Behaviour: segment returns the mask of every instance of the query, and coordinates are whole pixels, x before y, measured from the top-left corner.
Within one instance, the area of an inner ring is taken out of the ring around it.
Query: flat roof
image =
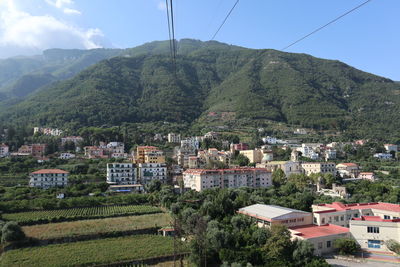
[[[359,218],[354,218],[351,220],[358,221],[366,221],[383,222],[400,222],[400,219],[383,219],[379,216],[362,216]]]
[[[238,213],[244,214],[253,217],[270,220],[272,219],[277,220],[281,220],[294,218],[301,217],[312,213],[302,211],[274,205],[256,204],[239,209]]]
[[[305,225],[293,227],[289,227],[289,229],[292,233],[292,235],[302,237],[306,239],[319,237],[326,236],[342,234],[348,233],[350,231],[349,228],[331,224],[322,225],[320,226],[310,224],[312,225]]]
[[[330,204],[317,204],[316,206],[320,207],[324,207],[328,208],[327,210],[323,211],[316,211],[313,213],[317,213],[332,212],[346,210],[368,209],[376,209],[383,210],[387,211],[400,212],[400,204],[387,203],[381,202],[364,203],[344,204],[340,202],[334,202]]]

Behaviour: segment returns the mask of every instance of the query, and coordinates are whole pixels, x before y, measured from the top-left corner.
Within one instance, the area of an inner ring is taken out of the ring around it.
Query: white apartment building
[[[106,145],[106,153],[110,155],[111,158],[127,158],[128,156],[127,152],[126,154],[125,152],[124,143],[122,142],[111,142]]]
[[[108,163],[107,166],[107,176],[106,180],[108,184],[120,185],[137,184],[138,182],[136,165],[132,163]]]
[[[158,180],[162,182],[162,183],[166,183],[167,181],[167,169],[166,164],[162,163],[139,163],[139,178],[140,184],[144,185],[149,183],[153,180]]]
[[[323,174],[330,173],[333,175],[336,175],[336,167],[335,163],[329,162],[303,162],[305,163],[301,163],[301,167],[302,167],[305,174],[308,175],[312,174],[313,173],[319,173]]]
[[[9,154],[9,146],[5,145],[6,144],[1,144],[0,147],[0,158],[3,157],[7,157]]]
[[[43,169],[30,173],[30,177],[29,186],[32,187],[36,187],[46,189],[52,187],[62,187],[67,185],[68,181],[68,172],[63,170],[57,169]]]
[[[389,250],[386,245],[385,242],[392,239],[400,243],[400,219],[383,219],[379,216],[362,216],[359,218],[353,218],[350,222],[350,231],[352,236],[363,249],[387,251]]]
[[[393,158],[392,155],[393,154],[387,153],[375,153],[373,156],[373,157],[378,159],[389,160]]]
[[[396,204],[379,202],[369,203],[365,203],[345,204],[338,202],[334,202],[331,204],[322,204],[312,205],[312,209],[314,218],[314,223],[318,225],[322,225],[328,223],[348,227],[350,226],[350,220],[354,218],[359,218],[362,216],[378,216],[383,219],[396,219],[400,218],[400,205]]]
[[[61,159],[66,159],[66,160],[75,158],[76,155],[72,153],[61,153],[59,157]]]
[[[61,138],[61,145],[63,146],[68,142],[75,143],[73,144],[77,145],[82,142],[83,142],[83,138],[79,136],[69,136]]]
[[[181,136],[180,134],[170,133],[168,135],[168,142],[171,143],[180,143],[181,141]]]
[[[188,169],[183,174],[184,186],[193,190],[200,191],[211,188],[229,188],[250,187],[257,188],[261,187],[263,188],[272,186],[272,181],[271,172],[263,168],[235,168],[231,169]]]
[[[197,149],[199,149],[199,141],[195,138],[191,137],[193,138],[189,138],[181,140],[181,148],[186,149],[184,150],[189,150],[193,151]]]

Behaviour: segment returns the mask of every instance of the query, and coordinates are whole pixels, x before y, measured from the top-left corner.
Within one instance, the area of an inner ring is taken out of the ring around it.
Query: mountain
[[[322,129],[345,130],[359,137],[379,134],[396,135],[400,125],[400,85],[388,79],[360,71],[341,62],[316,58],[309,55],[288,53],[267,49],[255,50],[214,42],[203,42],[185,39],[178,43],[177,76],[175,81],[174,70],[169,55],[168,41],[155,42],[124,51],[122,56],[104,60],[88,68],[69,80],[58,82],[31,95],[25,100],[1,112],[0,119],[3,123],[12,122],[75,128],[86,126],[119,125],[126,122],[168,121],[172,122],[197,123],[208,119],[216,114],[228,115],[230,122],[245,121],[254,125],[267,122],[280,122],[292,125]],[[223,123],[228,123],[225,117]]]
[[[42,55],[27,57],[16,57],[0,60],[0,93],[3,98],[0,97],[0,101],[12,98],[22,98],[42,87],[58,80],[63,80],[72,77],[84,69],[104,59],[116,56],[121,54],[123,50],[117,49],[102,49],[84,50],[72,49],[68,50],[62,49],[50,49],[44,51]]]

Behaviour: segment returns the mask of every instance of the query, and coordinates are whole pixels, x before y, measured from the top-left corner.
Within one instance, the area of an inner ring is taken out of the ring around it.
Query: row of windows
[[[367,233],[379,233],[379,227],[367,227]]]
[[[332,242],[330,241],[326,241],[326,247],[329,248],[332,246]],[[323,247],[323,242],[319,242],[318,245],[318,249],[322,249]]]

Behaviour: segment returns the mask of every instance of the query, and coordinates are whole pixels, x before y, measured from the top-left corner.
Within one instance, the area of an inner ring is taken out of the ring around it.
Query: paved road
[[[399,264],[383,262],[365,261],[367,262],[359,263],[342,260],[334,259],[326,259],[327,262],[334,267],[374,267],[378,266],[385,267],[399,267]]]

